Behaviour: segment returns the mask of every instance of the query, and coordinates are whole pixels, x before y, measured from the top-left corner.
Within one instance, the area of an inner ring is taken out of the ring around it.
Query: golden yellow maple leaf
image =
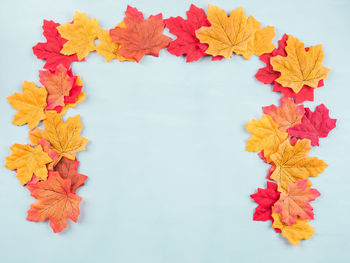
[[[27,123],[30,130],[31,130],[37,126],[41,120],[45,119],[44,109],[46,105],[47,92],[45,88],[43,87],[40,88],[36,87],[35,83],[33,82],[24,81],[22,88],[22,93],[15,93],[7,98],[12,107],[18,111],[15,116],[12,123],[16,125],[23,125]]]
[[[265,28],[261,28],[260,22],[255,19],[254,17],[250,16],[247,21],[247,26],[255,30],[254,37],[249,39],[247,47],[247,51],[242,54],[245,59],[249,59],[251,55],[255,55],[259,56],[265,53],[270,53],[275,47],[275,46],[272,42],[273,39],[275,35],[274,27],[272,26],[266,26]]]
[[[303,43],[293,36],[289,35],[287,41],[286,51],[287,55],[286,57],[280,56],[279,55],[271,58],[271,64],[274,70],[279,72],[282,74],[275,80],[285,87],[291,88],[297,94],[305,84],[313,88],[317,88],[320,80],[327,78],[328,72],[331,70],[321,65],[324,58],[324,54],[322,50],[322,45],[312,46],[306,51]]]
[[[277,228],[281,230],[281,235],[287,239],[293,245],[298,245],[300,244],[300,240],[304,239],[308,239],[315,234],[315,232],[312,226],[307,223],[310,220],[302,220],[298,218],[296,220],[294,224],[289,226],[290,225],[287,225],[282,222],[282,218],[280,213],[272,213],[273,220],[273,228]]]
[[[85,13],[81,13],[76,11],[73,17],[73,23],[66,23],[62,25],[57,27],[57,29],[62,37],[68,40],[64,45],[60,53],[66,55],[70,55],[77,54],[79,60],[81,60],[87,56],[90,52],[95,50],[95,46],[94,41],[97,37],[99,26],[98,22],[96,18],[89,19]]]
[[[74,160],[77,152],[84,150],[86,145],[90,141],[86,138],[79,136],[82,129],[82,125],[80,121],[80,115],[73,117],[69,117],[65,123],[62,120],[62,116],[55,111],[46,111],[46,118],[43,122],[45,127],[43,130],[37,128],[30,132],[29,137],[31,142],[36,145],[42,139],[46,140],[51,143],[51,148],[59,153],[58,161],[63,157]]]
[[[277,182],[278,186],[278,191],[282,192],[287,190],[287,184],[294,183],[298,180],[308,179],[309,176],[317,176],[324,171],[324,170],[328,165],[324,161],[320,160],[316,157],[308,157],[308,154],[311,149],[311,141],[307,139],[301,139],[303,140],[298,140],[293,147],[288,139],[280,145],[277,152],[271,155],[271,160],[275,163],[276,167],[273,173],[272,172],[271,178]]]
[[[43,151],[41,146],[32,147],[29,145],[25,145],[15,144],[10,147],[12,153],[6,159],[5,167],[11,170],[17,170],[17,177],[22,185],[26,184],[28,182],[32,179],[34,173],[39,179],[46,180],[48,173],[46,165],[47,164],[53,161],[46,152]]]
[[[270,52],[275,47],[272,43],[272,39],[275,33],[273,27],[268,27],[261,29],[259,22],[252,17],[248,19],[241,7],[235,10],[232,10],[229,18],[224,10],[212,5],[208,5],[208,19],[211,25],[208,27],[202,27],[196,31],[196,35],[200,42],[208,44],[209,46],[205,53],[215,56],[223,56],[228,59],[232,56],[232,52],[243,56],[246,60],[253,54],[260,54]]]
[[[117,53],[117,52],[121,47],[121,45],[114,43],[111,38],[108,30],[100,29],[99,28],[98,34],[98,38],[100,42],[100,44],[96,46],[96,50],[100,55],[104,56],[107,62],[109,62],[114,59],[117,59],[122,62],[123,61],[133,61],[133,59],[129,59],[125,58]]]
[[[277,124],[273,120],[269,115],[263,114],[261,120],[251,120],[246,126],[247,131],[253,135],[252,137],[248,139],[245,151],[254,152],[264,151],[264,155],[267,161],[267,162],[271,162],[270,156],[277,151],[279,146],[287,137],[288,133],[280,131]]]

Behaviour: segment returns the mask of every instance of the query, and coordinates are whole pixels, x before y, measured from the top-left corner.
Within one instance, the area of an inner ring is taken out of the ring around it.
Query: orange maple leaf
[[[287,132],[288,128],[289,128],[301,123],[302,118],[305,112],[303,105],[299,105],[295,104],[294,99],[289,97],[290,98],[283,99],[282,98],[280,107],[273,105],[265,107],[263,107],[263,112],[268,115],[272,117],[275,122],[279,125],[279,129],[283,132]]]
[[[125,17],[124,21],[126,26],[125,28],[119,27],[110,30],[110,35],[114,43],[121,44],[121,48],[116,53],[126,58],[135,59],[138,63],[144,55],[150,55],[158,57],[159,51],[164,48],[167,47],[171,39],[171,38],[163,34],[164,24],[161,13],[155,16],[151,15],[147,20],[144,20],[142,13],[138,12],[136,8],[128,7],[125,13]]]
[[[78,188],[83,185],[84,185],[84,183],[87,178],[88,177],[84,175],[77,172],[79,164],[79,161],[75,160],[71,160],[65,157],[63,157],[54,168],[54,171],[57,171],[63,179],[70,179],[71,181],[71,193],[75,193]]]
[[[71,192],[71,179],[62,179],[58,172],[49,171],[49,178],[45,181],[42,181],[35,184],[28,185],[27,187],[30,191],[32,196],[38,199],[38,201],[32,204],[28,212],[27,220],[32,221],[42,221],[48,219],[50,220],[50,225],[55,233],[61,232],[67,225],[67,220],[70,219],[76,222],[80,213],[79,209],[79,205],[81,198]]]
[[[278,201],[274,205],[274,212],[281,213],[283,222],[288,225],[294,224],[297,216],[302,220],[314,218],[313,208],[308,202],[316,199],[320,194],[316,189],[308,188],[307,185],[307,180],[299,180],[293,184],[288,184],[286,192],[282,192]]]
[[[65,96],[69,96],[69,93],[73,86],[74,82],[74,78],[68,75],[67,70],[62,64],[57,66],[56,71],[39,71],[39,76],[41,84],[46,88],[48,94],[47,97],[47,103],[46,110],[53,110],[57,106],[65,106],[64,99]]]

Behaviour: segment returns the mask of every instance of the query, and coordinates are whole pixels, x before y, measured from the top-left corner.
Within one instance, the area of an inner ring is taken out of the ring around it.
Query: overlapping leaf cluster
[[[29,209],[27,219],[33,221],[42,221],[48,219],[54,232],[61,232],[67,225],[67,219],[77,222],[81,197],[76,194],[77,189],[84,184],[87,177],[77,172],[79,163],[75,157],[78,152],[84,150],[88,140],[80,136],[82,128],[79,115],[68,119],[64,122],[62,118],[67,110],[84,100],[85,94],[81,91],[83,84],[79,76],[74,76],[70,67],[73,61],[84,61],[90,52],[96,51],[108,62],[114,59],[121,61],[139,61],[146,55],[158,56],[161,49],[166,48],[172,54],[179,56],[186,56],[186,62],[196,61],[205,56],[212,56],[212,60],[229,59],[233,54],[240,55],[247,60],[253,55],[259,56],[266,66],[258,71],[255,78],[266,84],[273,84],[273,90],[284,93],[279,106],[272,105],[264,108],[261,120],[253,120],[246,125],[247,129],[253,136],[247,142],[246,151],[256,152],[270,166],[266,190],[259,187],[257,193],[250,196],[258,203],[253,219],[259,221],[272,220],[274,229],[288,239],[291,244],[299,244],[300,239],[308,239],[314,234],[313,228],[306,222],[314,218],[313,209],[309,203],[320,195],[316,189],[311,188],[310,177],[315,177],[326,168],[327,164],[317,158],[308,156],[312,145],[319,145],[319,138],[326,137],[335,126],[337,120],[329,118],[328,110],[322,103],[313,111],[299,104],[307,100],[313,100],[313,90],[321,86],[329,71],[322,63],[324,57],[321,46],[305,48],[303,43],[293,36],[284,35],[277,49],[271,40],[275,37],[274,27],[270,26],[263,27],[253,16],[247,17],[242,8],[234,9],[228,16],[223,9],[210,5],[206,12],[192,4],[187,12],[187,19],[177,16],[163,20],[162,14],[152,15],[145,19],[143,14],[135,8],[128,6],[123,20],[110,30],[101,29],[96,18],[89,19],[85,13],[75,12],[72,21],[61,25],[52,21],[44,20],[43,28],[46,41],[33,47],[34,54],[40,59],[46,60],[43,70],[39,71],[41,87],[37,87],[34,82],[24,82],[21,93],[16,93],[8,98],[9,103],[18,111],[13,120],[14,125],[28,124],[31,144],[23,145],[15,144],[10,147],[12,152],[6,159],[6,167],[15,171],[20,182],[30,190],[32,196],[38,199]],[[176,36],[175,41],[162,33],[165,26]],[[44,129],[37,128],[42,120]]]
[[[31,144],[15,144],[10,147],[12,152],[6,159],[5,167],[15,171],[20,183],[26,187],[37,200],[33,203],[28,211],[27,221],[42,221],[48,219],[51,227],[55,233],[60,232],[67,226],[67,220],[70,219],[76,222],[79,215],[79,204],[82,198],[76,194],[77,189],[84,184],[88,176],[78,173],[79,161],[75,158],[78,152],[84,150],[88,140],[80,135],[82,128],[79,115],[63,121],[63,117],[68,108],[72,108],[84,99],[85,95],[82,91],[83,83],[79,76],[74,76],[71,69],[68,69],[72,61],[72,56],[65,56],[58,53],[64,42],[57,32],[57,24],[51,21],[44,21],[44,34],[47,38],[48,44],[52,51],[48,58],[45,66],[48,70],[39,71],[39,77],[42,87],[37,87],[34,82],[25,81],[22,87],[22,93],[16,93],[7,98],[12,107],[18,111],[14,118],[13,123],[17,125],[28,124]],[[37,47],[49,48],[40,42],[33,50],[37,52]],[[44,129],[37,128],[42,120]]]
[[[272,220],[272,226],[293,244],[298,245],[301,239],[308,239],[314,234],[314,230],[307,222],[314,219],[313,209],[309,203],[317,198],[321,194],[315,189],[311,188],[310,177],[315,177],[322,173],[327,166],[325,162],[315,157],[308,157],[312,145],[318,145],[319,137],[326,137],[336,124],[336,120],[330,118],[328,109],[322,104],[316,107],[314,112],[302,105],[296,104],[293,97],[281,98],[281,105],[278,107],[274,105],[263,107],[263,114],[261,120],[253,120],[246,124],[247,131],[253,135],[247,140],[246,151],[259,152],[259,156],[271,166],[267,176],[268,181],[266,189],[258,188],[257,193],[250,195],[258,205],[252,218],[257,221],[263,221]]]

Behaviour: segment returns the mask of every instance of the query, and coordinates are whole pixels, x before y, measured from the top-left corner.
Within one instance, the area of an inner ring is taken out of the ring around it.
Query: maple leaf
[[[324,57],[322,49],[322,45],[312,46],[306,51],[303,43],[296,38],[290,35],[287,41],[286,51],[287,55],[286,57],[278,56],[271,58],[271,64],[274,70],[279,72],[282,74],[275,80],[285,87],[289,87],[297,94],[305,84],[313,88],[317,88],[320,80],[327,78],[327,74],[331,70],[321,65]]]
[[[205,52],[209,45],[200,42],[195,33],[196,30],[203,26],[210,26],[210,24],[203,9],[199,8],[192,4],[191,3],[190,9],[186,12],[187,16],[187,20],[186,20],[179,16],[177,17],[171,17],[164,20],[166,26],[169,30],[169,32],[177,36],[177,39],[170,42],[169,46],[167,49],[170,53],[177,56],[187,55],[186,62],[196,61],[206,54]]]
[[[52,160],[51,162],[46,165],[48,170],[53,170],[54,166],[57,163],[58,159],[58,152],[55,151],[50,148],[51,144],[47,141],[44,139],[41,140],[37,143],[42,147],[43,151],[47,153]]]
[[[62,64],[68,69],[73,61],[78,61],[78,57],[74,54],[69,56],[61,54],[60,52],[67,40],[63,39],[59,33],[57,28],[60,24],[53,21],[44,20],[43,27],[44,35],[47,41],[44,43],[39,43],[32,48],[34,53],[38,59],[45,59],[46,61],[44,68],[47,69],[55,70],[58,65]]]
[[[69,96],[70,91],[72,88],[74,83],[74,79],[67,73],[67,69],[61,64],[57,66],[56,71],[47,70],[49,71],[39,71],[39,76],[41,84],[46,88],[48,94],[47,97],[47,103],[46,110],[53,110],[57,106],[65,106],[64,99],[65,101],[65,96]]]
[[[292,245],[298,245],[300,244],[300,240],[304,239],[308,239],[315,234],[315,232],[312,226],[308,224],[307,225],[308,220],[302,220],[297,218],[294,225],[289,226],[283,223],[281,218],[281,214],[277,213],[272,213],[272,216],[274,220],[273,227],[281,230],[281,235],[287,239]]]
[[[87,178],[88,177],[84,175],[77,172],[78,167],[80,162],[75,159],[76,160],[71,160],[67,158],[63,157],[58,163],[53,170],[59,172],[59,175],[64,179],[70,179],[71,181],[71,189],[70,187],[71,192],[75,194],[76,190],[81,186],[85,184],[84,183]]]
[[[62,106],[57,106],[53,109],[62,115],[63,116],[69,108],[74,108],[77,104],[81,102],[85,99],[86,95],[85,93],[81,91],[83,86],[83,83],[79,75],[75,79],[75,83],[70,91],[70,93],[69,97],[64,97],[64,100],[65,104],[62,108]],[[70,74],[71,70],[69,70],[67,71],[68,75],[73,76]],[[79,94],[76,93],[80,92],[79,93]]]
[[[113,42],[108,30],[99,29],[98,34],[98,38],[100,42],[100,44],[96,46],[96,50],[100,55],[104,56],[107,62],[109,62],[114,59],[117,59],[122,62],[123,61],[131,61],[134,59],[129,59],[125,58],[117,53],[117,52],[121,47],[122,46],[118,44]]]
[[[309,176],[318,176],[318,174],[322,173],[327,166],[327,164],[321,160],[315,157],[308,157],[308,154],[311,149],[311,145],[310,140],[304,139],[302,140],[298,140],[294,146],[293,146],[289,140],[287,140],[280,145],[277,152],[271,155],[271,159],[277,167],[271,176],[272,179],[277,182],[278,186],[278,190],[281,192],[287,190],[287,184],[294,183],[298,180],[308,179]]]
[[[260,27],[260,23],[252,17],[248,19],[241,7],[236,10],[231,11],[231,13],[228,18],[224,10],[212,5],[208,5],[208,19],[210,23],[210,26],[204,26],[197,30],[196,31],[196,35],[200,42],[208,44],[209,46],[205,53],[215,56],[223,56],[228,59],[232,56],[232,52],[243,56],[246,60],[253,54],[260,54],[272,51],[274,47],[271,41],[274,35],[274,27],[268,27],[262,30]]]
[[[76,102],[74,103],[66,103],[64,107],[63,107],[61,111],[58,112],[63,116],[64,114],[65,116],[66,111],[70,108],[74,108],[77,104],[81,102],[85,99],[86,95],[85,93],[81,92],[77,98],[76,97]]]
[[[266,26],[265,28],[261,28],[260,22],[259,22],[252,16],[248,18],[247,23],[248,27],[252,28],[255,30],[254,37],[249,39],[247,47],[247,51],[242,54],[245,59],[249,59],[251,55],[255,55],[259,56],[265,53],[271,52],[275,47],[275,46],[272,42],[273,37],[274,39],[275,34],[274,27],[272,26]]]
[[[73,80],[73,85],[69,92],[69,95],[64,97],[64,103],[75,103],[78,96],[80,95],[82,88],[83,85],[81,80],[79,76],[74,76],[72,72],[72,69],[68,69],[67,72],[68,76],[72,78]]]
[[[276,184],[272,182],[267,182],[267,186],[266,189],[259,188],[257,189],[257,193],[250,195],[250,196],[258,205],[255,210],[253,217],[254,222],[255,221],[263,221],[272,220],[271,213],[272,215],[272,207],[275,203],[280,198],[280,194],[277,190],[277,184]]]
[[[298,105],[294,103],[294,99],[292,98],[283,98],[285,99],[281,99],[281,103],[280,107],[278,107],[274,105],[267,106],[262,108],[264,113],[272,117],[275,122],[279,125],[279,129],[284,132],[287,132],[288,129],[298,124],[300,124],[305,111],[303,105]]]
[[[38,126],[39,122],[45,118],[44,109],[47,106],[46,101],[47,93],[44,87],[39,88],[32,82],[24,81],[22,88],[22,93],[15,93],[7,98],[12,107],[18,111],[15,116],[12,123],[16,125],[23,125],[27,123],[30,130]]]
[[[87,56],[90,52],[95,50],[95,46],[94,41],[98,35],[99,26],[98,22],[96,18],[90,19],[83,13],[76,11],[73,17],[73,23],[66,23],[57,27],[58,31],[63,38],[68,40],[63,46],[62,50],[60,52],[65,55],[70,55],[77,54],[78,59],[81,60]]]
[[[46,166],[46,164],[52,162],[52,160],[47,153],[45,153],[40,145],[36,147],[32,147],[29,145],[25,145],[15,144],[10,147],[12,153],[6,159],[5,167],[11,170],[17,170],[17,177],[22,185],[26,184],[26,183],[32,179],[34,173],[39,179],[46,180],[48,173]]]
[[[51,227],[55,233],[61,232],[67,225],[67,220],[70,219],[76,222],[80,213],[79,209],[80,197],[71,192],[71,183],[70,179],[61,179],[59,172],[50,171],[48,179],[46,181],[42,181],[35,184],[28,185],[27,187],[31,193],[32,196],[39,200],[33,203],[28,211],[27,221],[43,221],[49,218]]]
[[[252,137],[248,139],[245,151],[254,152],[264,151],[264,155],[267,161],[267,162],[271,162],[270,156],[277,151],[279,145],[287,138],[288,134],[284,132],[281,132],[278,128],[278,124],[274,122],[272,118],[268,115],[264,114],[260,120],[251,120],[246,126],[247,131],[253,135]]]
[[[51,149],[52,149],[58,152],[59,156],[58,161],[63,157],[67,157],[69,159],[74,160],[77,152],[84,150],[86,145],[89,141],[89,140],[79,135],[81,131],[82,127],[80,120],[80,115],[73,117],[69,117],[65,123],[62,120],[62,116],[55,111],[46,111],[46,119],[43,121],[45,129],[41,129],[37,128],[30,132],[29,137],[32,143],[36,145],[41,139],[47,140],[51,145]]]
[[[130,11],[131,7],[129,5],[125,14],[124,24],[125,22],[126,27],[117,27],[110,30],[110,35],[114,43],[121,44],[121,48],[116,52],[126,58],[131,58],[139,62],[144,55],[150,55],[158,57],[159,51],[168,46],[171,38],[163,34],[164,25],[161,13],[155,16],[151,15],[147,20],[140,16],[136,8],[133,9],[137,11]]]
[[[260,151],[258,154],[259,157],[266,163],[271,165],[268,171],[268,173],[266,177],[266,179],[271,180],[273,180],[270,177],[273,172],[274,171],[276,167],[274,163],[272,162],[268,162],[265,157],[264,155],[264,151]]]
[[[274,70],[270,62],[271,58],[278,55],[283,56],[287,56],[285,49],[287,43],[288,35],[285,33],[281,40],[278,41],[278,48],[275,48],[271,53],[267,53],[260,56],[259,59],[267,65],[263,68],[259,69],[255,76],[257,79],[265,84],[273,84],[273,91],[283,93],[284,98],[289,97],[294,98],[295,102],[299,104],[307,100],[312,101],[314,100],[314,88],[304,85],[302,89],[296,94],[292,89],[287,87],[283,87],[282,85],[275,81],[281,74],[280,72]],[[319,80],[318,87],[324,86],[323,80]],[[305,48],[306,52],[309,48]]]
[[[314,218],[313,208],[308,202],[315,200],[320,194],[316,189],[308,188],[307,185],[307,180],[298,180],[296,183],[287,185],[287,191],[281,193],[280,198],[274,205],[274,212],[281,214],[283,223],[290,225],[294,224],[297,216],[301,219],[305,220],[306,219],[310,220]]]
[[[292,136],[309,139],[311,140],[311,144],[319,146],[319,137],[327,137],[330,131],[336,127],[336,119],[331,119],[329,116],[329,110],[325,107],[326,106],[322,104],[317,106],[313,113],[309,108],[305,108],[305,115],[303,116],[301,124],[288,129],[288,133]]]

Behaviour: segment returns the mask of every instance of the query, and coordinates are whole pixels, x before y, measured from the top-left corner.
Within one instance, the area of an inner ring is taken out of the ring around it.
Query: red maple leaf
[[[71,179],[62,179],[58,172],[50,171],[47,181],[41,181],[35,184],[26,185],[30,191],[32,196],[39,200],[33,203],[28,211],[27,221],[43,221],[49,218],[51,227],[55,233],[61,232],[67,225],[67,220],[70,219],[76,222],[80,213],[79,209],[79,205],[81,198],[71,192]]]
[[[125,28],[119,27],[110,30],[110,35],[113,42],[121,45],[121,47],[117,53],[126,58],[131,58],[139,62],[144,55],[150,55],[158,57],[159,51],[164,48],[167,47],[171,39],[171,38],[163,34],[164,24],[161,13],[155,16],[151,15],[147,20],[140,16],[140,12],[135,8],[128,6],[125,15],[124,21],[126,26]]]
[[[38,59],[45,59],[46,61],[44,68],[47,69],[55,70],[58,65],[62,64],[68,69],[73,61],[78,61],[76,54],[68,56],[61,54],[60,52],[67,40],[63,39],[58,32],[57,28],[60,24],[52,21],[44,20],[43,27],[43,33],[47,41],[44,43],[39,43],[32,48],[34,53]]]
[[[189,11],[186,12],[187,20],[186,20],[179,16],[177,17],[171,17],[164,20],[166,26],[169,30],[169,32],[177,36],[177,39],[171,41],[167,50],[170,53],[177,56],[186,55],[186,62],[190,62],[199,60],[202,56],[209,55],[204,52],[208,49],[208,44],[200,43],[199,39],[196,36],[195,31],[203,26],[210,26],[210,22],[209,22],[205,13],[203,9],[197,7],[193,4],[191,4]],[[223,56],[214,56],[211,60],[219,60],[223,59]]]
[[[70,179],[71,181],[71,193],[75,193],[78,188],[83,185],[84,185],[84,183],[87,178],[88,177],[84,175],[77,172],[79,164],[79,161],[75,159],[76,160],[71,160],[65,157],[63,157],[54,168],[54,172],[55,171],[59,172],[59,175],[64,179]]]
[[[278,185],[272,182],[267,182],[267,186],[266,189],[259,188],[257,189],[257,193],[250,195],[251,197],[258,205],[255,210],[253,217],[254,222],[255,221],[263,221],[272,220],[272,207],[279,198],[280,194],[277,190]]]
[[[283,56],[287,56],[285,49],[288,36],[287,34],[284,34],[281,40],[278,41],[278,48],[275,48],[271,53],[267,53],[260,56],[259,59],[267,65],[264,67],[259,69],[255,76],[257,79],[265,84],[273,84],[273,91],[279,92],[283,93],[283,97],[290,97],[294,98],[295,102],[298,104],[308,100],[309,101],[314,101],[314,88],[304,85],[302,89],[297,93],[296,93],[291,89],[287,87],[284,87],[277,82],[275,80],[280,76],[280,72],[274,71],[272,66],[270,63],[271,58],[278,55]],[[318,82],[318,88],[324,85],[323,79]],[[305,48],[306,52],[309,48]]]
[[[305,113],[302,119],[302,123],[288,129],[288,133],[292,136],[303,139],[305,138],[311,140],[311,144],[314,145],[319,146],[319,137],[327,137],[330,131],[336,127],[336,119],[331,119],[329,116],[329,110],[325,107],[326,106],[322,104],[317,106],[313,113],[309,108],[305,108]]]

